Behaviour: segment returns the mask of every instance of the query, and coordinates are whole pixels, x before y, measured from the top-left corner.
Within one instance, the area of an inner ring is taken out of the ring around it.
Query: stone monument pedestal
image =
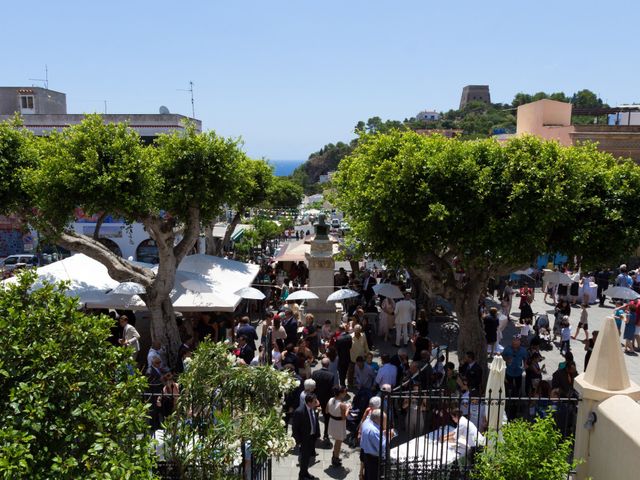
[[[324,215],[320,215],[318,224],[315,225],[315,237],[310,243],[310,252],[305,256],[308,262],[309,272],[308,286],[310,290],[318,296],[319,300],[310,300],[306,309],[306,313],[313,313],[316,324],[321,325],[328,319],[335,325],[337,314],[335,304],[326,302],[327,297],[334,291],[334,272],[335,262],[333,258],[333,243],[328,236],[328,226],[325,222]]]

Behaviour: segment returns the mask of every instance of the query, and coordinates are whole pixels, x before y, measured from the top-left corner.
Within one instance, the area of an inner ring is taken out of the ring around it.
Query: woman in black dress
[[[579,294],[579,282],[573,282],[570,286],[569,291],[569,295],[571,298],[571,304],[576,305]]]

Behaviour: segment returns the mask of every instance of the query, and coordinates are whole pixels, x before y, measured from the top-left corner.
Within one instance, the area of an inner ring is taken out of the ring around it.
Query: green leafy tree
[[[230,187],[232,189],[227,198],[229,199],[228,205],[235,210],[234,216],[226,228],[222,239],[213,238],[213,223],[209,224],[205,231],[207,242],[207,254],[218,256],[222,256],[224,246],[228,245],[235,229],[240,222],[244,213],[248,208],[255,207],[265,202],[274,180],[272,167],[265,161],[250,159],[243,156],[235,168],[235,178]]]
[[[201,224],[208,222],[216,216],[222,204],[231,200],[237,192],[237,173],[245,156],[235,140],[219,137],[213,133],[197,133],[192,125],[188,125],[184,132],[161,136],[152,147],[143,145],[138,135],[124,124],[104,124],[100,115],[90,115],[81,123],[45,138],[34,138],[22,133],[21,146],[17,144],[0,152],[3,157],[18,149],[18,153],[35,146],[38,153],[31,158],[28,168],[18,163],[8,175],[20,179],[20,184],[12,188],[6,184],[0,185],[0,196],[11,199],[1,206],[3,213],[14,213],[19,203],[22,207],[20,213],[49,240],[71,251],[83,253],[103,263],[114,280],[137,282],[145,287],[146,293],[141,295],[152,316],[151,336],[168,347],[171,360],[176,360],[180,339],[170,298],[178,264],[193,247],[199,236]],[[98,240],[102,221],[108,215],[119,217],[128,223],[141,222],[158,247],[159,264],[157,271],[133,264],[115,255]],[[93,237],[77,233],[69,226],[79,211],[99,216]],[[6,126],[0,132],[3,138],[10,137]]]
[[[154,461],[152,441],[148,435],[147,406],[141,399],[147,381],[135,370],[129,349],[111,347],[106,340],[110,333],[111,319],[103,316],[89,316],[78,310],[77,299],[66,297],[63,285],[46,285],[34,290],[35,273],[25,272],[0,290],[0,327],[5,345],[0,351],[0,477],[6,479],[136,479],[151,478]]]
[[[587,89],[583,89],[575,93],[571,98],[571,102],[575,107],[582,108],[604,107],[606,105],[600,97],[593,92]]]
[[[286,177],[274,177],[267,191],[265,206],[273,208],[297,208],[300,204],[304,194],[302,186],[294,181]]]
[[[565,480],[572,469],[577,465],[576,461],[569,463],[573,443],[572,439],[564,439],[557,428],[552,414],[543,418],[539,417],[532,423],[521,420],[510,422],[501,428],[500,439],[495,432],[488,434],[494,441],[489,443],[497,446],[484,449],[476,458],[476,463],[472,477],[477,480]]]
[[[243,446],[250,446],[250,451],[258,461],[263,461],[270,457],[277,458],[286,454],[293,445],[282,420],[281,407],[284,394],[295,387],[296,381],[289,373],[278,371],[269,366],[248,367],[244,365],[236,365],[235,356],[230,353],[226,344],[210,342],[202,342],[195,353],[189,368],[181,377],[182,392],[174,413],[165,424],[165,457],[174,463],[184,479],[223,479],[242,478],[232,472],[241,458],[248,458],[248,451],[243,455],[241,450]]]
[[[559,251],[593,262],[608,261],[632,251],[640,241],[640,235],[636,225],[640,217],[640,168],[630,161],[617,162],[610,154],[598,152],[594,145],[565,147],[531,137],[513,139],[504,145],[492,140],[463,141],[436,136],[426,137],[410,132],[394,132],[390,134],[363,136],[354,153],[343,160],[335,179],[337,206],[347,214],[361,249],[393,264],[410,266],[432,293],[442,295],[453,303],[461,328],[457,351],[473,350],[479,358],[485,358],[486,346],[482,324],[478,321],[477,308],[481,293],[490,275],[504,274],[530,264],[539,253]],[[464,268],[465,278],[454,275],[459,267]]]

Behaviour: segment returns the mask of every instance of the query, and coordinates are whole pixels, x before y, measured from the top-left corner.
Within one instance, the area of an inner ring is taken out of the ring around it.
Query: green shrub
[[[488,447],[476,457],[476,463],[473,475],[474,480],[565,480],[570,469],[575,468],[576,462],[570,464],[568,460],[572,451],[573,439],[564,439],[557,428],[552,415],[548,415],[544,418],[537,417],[534,423],[518,420],[510,422],[501,429],[501,440],[497,439],[495,432],[489,433]]]
[[[258,462],[263,461],[270,457],[277,458],[287,453],[293,446],[293,441],[287,434],[281,412],[283,395],[294,387],[297,382],[290,373],[277,371],[270,366],[256,366],[236,365],[236,357],[229,352],[226,344],[206,341],[200,343],[186,372],[180,376],[182,391],[174,413],[165,423],[164,452],[165,459],[175,465],[182,478],[216,480],[237,478],[231,471],[240,466],[243,456],[242,447],[243,443],[250,448],[251,453]]]
[[[31,292],[36,276],[29,271],[19,275],[16,283],[0,286],[0,328],[3,344],[0,350],[0,479],[134,479],[151,478],[154,462],[151,440],[147,434],[147,412],[141,396],[147,382],[133,368],[130,350],[111,346],[106,342],[113,321],[104,316],[89,316],[77,310],[77,300],[64,295],[64,286],[47,285]]]

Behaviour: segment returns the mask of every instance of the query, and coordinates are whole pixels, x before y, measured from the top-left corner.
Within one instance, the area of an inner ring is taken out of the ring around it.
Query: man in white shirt
[[[409,292],[405,292],[405,298],[402,300],[397,302],[395,308],[396,338],[396,342],[395,346],[399,348],[401,336],[403,340],[403,346],[407,346],[409,338],[408,329],[409,324],[415,319],[416,309],[415,302],[411,299],[411,295]]]
[[[450,413],[453,422],[457,424],[457,428],[441,438],[441,441],[450,443],[455,442],[458,455],[464,457],[473,454],[472,449],[485,444],[485,438],[478,430],[475,424],[466,418],[459,409],[455,409]]]
[[[120,325],[123,329],[123,337],[119,341],[120,344],[124,346],[129,346],[133,347],[134,352],[133,354],[134,360],[137,355],[140,349],[139,342],[140,335],[134,327],[128,323],[128,319],[125,315],[121,315],[119,318]]]
[[[393,387],[396,385],[397,375],[397,370],[396,366],[390,363],[390,358],[388,354],[381,354],[381,360],[383,364],[380,368],[377,375],[375,379],[375,383],[380,387],[383,385],[387,384]]]
[[[147,357],[147,372],[150,373],[153,363],[153,358],[156,357],[160,358],[161,362],[161,368],[168,368],[166,357],[166,353],[159,340],[154,340],[148,352]]]

